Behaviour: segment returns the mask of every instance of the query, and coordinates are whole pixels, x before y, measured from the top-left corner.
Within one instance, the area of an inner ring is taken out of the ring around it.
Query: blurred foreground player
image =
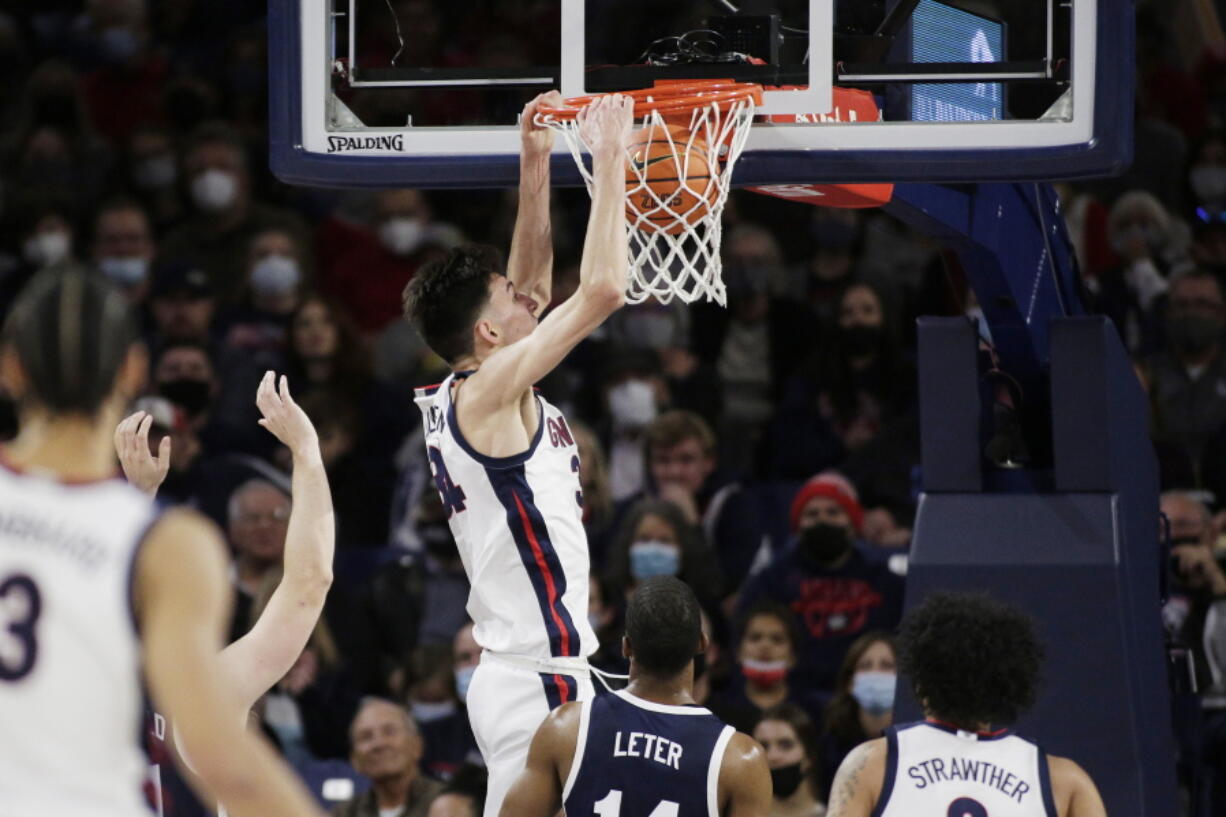
[[[927,720],[890,727],[885,736],[861,744],[845,758],[833,782],[828,817],[908,817],[915,815],[946,815],[957,817],[1106,817],[1105,807],[1092,780],[1075,761],[1052,756],[1001,726],[1015,722],[1034,702],[1043,652],[1029,617],[979,594],[935,593],[903,619],[900,636],[899,669],[910,678]]]
[[[307,816],[321,814],[307,793],[267,746],[243,731],[217,666],[228,600],[223,542],[212,525],[191,511],[160,512],[148,496],[115,476],[111,436],[128,401],[140,391],[148,365],[123,293],[97,275],[69,267],[39,273],[23,292],[5,324],[0,359],[0,378],[19,404],[20,434],[4,451],[0,478],[0,614],[5,625],[0,643],[0,793],[0,815],[30,817],[72,814],[127,817],[149,813],[142,795],[144,761],[138,744],[142,671],[157,701],[190,745],[205,794],[225,800],[235,817]]]
[[[454,370],[439,386],[417,390],[430,468],[471,586],[467,609],[475,625],[473,636],[485,652],[470,684],[466,702],[474,735],[489,770],[486,816],[497,815],[504,794],[522,768],[533,733],[551,709],[592,694],[587,658],[599,644],[587,620],[590,560],[582,518],[578,448],[563,414],[535,393],[533,387],[624,302],[628,276],[627,225],[625,215],[625,152],[633,121],[631,100],[615,95],[592,103],[579,116],[579,127],[593,155],[593,198],[576,292],[537,323],[539,314],[551,302],[552,252],[549,216],[549,166],[553,132],[533,125],[536,107],[542,100],[557,103],[556,91],[531,102],[523,112],[520,207],[506,272],[481,248],[460,248],[419,270],[405,292],[405,311],[431,348]]]
[[[625,690],[557,708],[537,730],[526,766],[502,805],[501,817],[551,817],[562,807],[566,814],[622,817],[765,817],[771,812],[772,784],[763,749],[751,737],[735,731],[692,700],[694,655],[706,651],[699,604],[692,590],[675,577],[656,577],[639,584],[628,605],[623,653],[630,661],[630,681]]]

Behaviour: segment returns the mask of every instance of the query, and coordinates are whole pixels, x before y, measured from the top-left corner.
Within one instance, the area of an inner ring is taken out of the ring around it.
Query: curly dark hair
[[[473,326],[489,298],[490,276],[503,274],[503,266],[498,252],[494,248],[482,245],[467,245],[450,250],[444,255],[425,264],[414,276],[403,292],[403,307],[405,316],[419,331],[430,348],[451,365],[473,353]]]
[[[1007,725],[1016,721],[1035,701],[1045,651],[1035,632],[1032,620],[1019,610],[981,594],[940,592],[928,596],[922,604],[906,614],[900,628],[899,667],[908,676],[928,715],[971,731],[983,725]]]
[[[689,586],[673,576],[655,576],[639,584],[629,602],[626,614],[626,637],[633,651],[633,660],[639,669],[652,676],[665,679],[675,677],[692,662],[698,650],[702,634],[701,613],[697,598]]]

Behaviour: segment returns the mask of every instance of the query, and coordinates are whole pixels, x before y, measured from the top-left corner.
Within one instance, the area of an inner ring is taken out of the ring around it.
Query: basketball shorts
[[[531,741],[537,729],[550,711],[564,703],[591,698],[594,694],[586,659],[536,659],[498,654],[485,651],[471,681],[466,702],[473,733],[489,772],[484,817],[497,817],[505,796],[524,767]]]

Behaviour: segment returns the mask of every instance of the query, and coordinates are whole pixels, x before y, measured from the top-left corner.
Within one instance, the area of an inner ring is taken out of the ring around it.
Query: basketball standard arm
[[[491,353],[465,387],[465,401],[460,403],[460,412],[479,417],[508,406],[516,405],[531,386],[554,369],[572,349],[624,303],[628,274],[628,240],[625,213],[625,150],[632,123],[633,102],[626,96],[617,95],[599,98],[580,113],[578,121],[593,155],[593,196],[580,270],[580,282],[576,293],[543,319],[537,329],[522,340]]]
[[[553,817],[561,810],[563,781],[569,773],[569,762],[573,762],[581,716],[582,703],[572,702],[555,709],[538,728],[532,740],[524,769],[512,785],[501,806],[499,817]],[[568,759],[566,769],[562,768],[564,758]]]
[[[202,793],[221,802],[237,817],[323,817],[310,795],[266,743],[244,730],[241,720],[234,717],[231,697],[216,665],[229,604],[223,541],[213,525],[190,511],[171,510],[152,528],[138,557],[133,598],[142,635],[145,674],[159,710],[168,714],[191,757]]]
[[[222,651],[219,660],[225,681],[233,691],[240,713],[252,708],[254,702],[286,674],[302,652],[320,616],[331,584],[335,536],[335,522],[332,500],[315,430],[309,419],[291,397],[286,378],[282,376],[278,393],[272,371],[266,373],[258,388],[256,402],[264,417],[259,422],[289,448],[293,457],[291,510],[284,549],[282,579],[252,629]]]
[[[520,175],[517,217],[508,260],[507,275],[518,292],[529,294],[534,303],[532,313],[538,316],[548,305],[551,299],[553,252],[550,213],[550,165],[554,134],[551,129],[537,125],[535,119],[539,105],[561,105],[561,97],[556,90],[538,96],[524,107],[520,122],[522,147],[520,161]]]

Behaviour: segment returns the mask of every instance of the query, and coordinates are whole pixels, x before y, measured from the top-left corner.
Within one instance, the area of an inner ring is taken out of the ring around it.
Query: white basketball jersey
[[[140,745],[143,716],[139,638],[131,604],[134,559],[146,532],[158,514],[152,499],[120,479],[74,485],[0,466],[0,734],[0,817],[57,817],[74,814],[102,817],[131,817],[150,813],[142,792],[147,766]]]
[[[475,625],[474,638],[484,649],[539,658],[589,656],[599,645],[587,619],[590,559],[582,518],[578,450],[563,414],[537,394],[539,425],[528,449],[515,456],[492,458],[476,452],[464,438],[458,426],[450,386],[459,375],[452,374],[440,385],[417,390],[416,402],[422,411],[430,467],[471,585],[467,609]]]
[[[955,817],[1058,817],[1052,796],[1046,755],[1038,746],[1006,731],[990,735],[981,735],[930,722],[920,722],[887,729],[888,757],[883,789],[874,817],[914,817],[919,814]]]

